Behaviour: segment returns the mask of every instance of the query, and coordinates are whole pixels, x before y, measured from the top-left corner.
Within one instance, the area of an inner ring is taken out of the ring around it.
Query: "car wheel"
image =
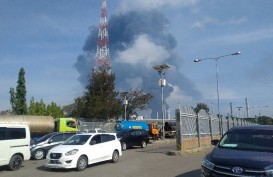
[[[83,171],[87,166],[87,162],[88,164],[87,159],[87,158],[83,156],[80,156],[77,162],[77,167],[76,167],[78,171]]]
[[[122,149],[124,152],[127,148],[127,144],[124,142],[122,142],[121,147],[122,145]]]
[[[147,146],[147,143],[144,141],[141,142],[141,147],[144,148],[148,147]]]
[[[112,162],[114,163],[118,162],[119,158],[119,154],[117,150],[115,150],[112,155]]]
[[[11,159],[10,160],[9,164],[8,165],[9,170],[14,171],[19,169],[20,167],[21,169],[23,159],[22,158],[20,155],[13,155]]]
[[[38,150],[35,150],[34,154],[34,158],[35,160],[39,160],[44,159],[45,155],[45,154],[44,150],[40,149],[36,149]]]

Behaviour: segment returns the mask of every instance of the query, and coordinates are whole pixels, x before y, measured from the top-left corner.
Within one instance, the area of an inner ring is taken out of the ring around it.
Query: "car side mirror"
[[[217,139],[213,139],[215,140],[211,140],[211,145],[212,145],[216,146],[219,142],[219,140]]]

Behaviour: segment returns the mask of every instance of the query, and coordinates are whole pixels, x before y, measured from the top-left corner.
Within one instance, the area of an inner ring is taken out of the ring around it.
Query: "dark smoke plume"
[[[158,82],[160,77],[156,70],[153,69],[153,66],[166,63],[175,67],[175,68],[167,70],[165,77],[168,83],[172,85],[177,85],[184,94],[190,97],[199,97],[200,93],[194,89],[194,85],[178,71],[179,66],[177,66],[178,60],[173,50],[177,44],[175,38],[169,33],[168,28],[169,22],[162,13],[154,10],[148,11],[135,11],[122,14],[114,15],[110,18],[109,23],[110,54],[111,58],[112,71],[116,76],[116,87],[118,91],[126,91],[132,88],[139,88],[152,93],[154,97],[150,105],[153,111],[152,118],[156,118],[156,112],[161,112],[161,91]],[[84,54],[78,56],[75,67],[80,74],[79,79],[83,86],[87,86],[88,76],[95,63],[95,55],[97,43],[98,28],[92,27],[83,48]],[[133,53],[142,45],[136,45],[140,43],[144,45],[151,46],[157,49],[155,53],[148,50]],[[171,85],[164,87],[164,95],[166,98],[170,95],[174,88]]]

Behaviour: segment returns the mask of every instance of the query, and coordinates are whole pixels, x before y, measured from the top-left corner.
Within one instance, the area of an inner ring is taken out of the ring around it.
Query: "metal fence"
[[[107,132],[111,133],[115,132],[114,128],[115,124],[114,122],[100,121],[85,121],[84,119],[80,120],[82,119],[78,120],[78,127],[79,131],[88,132],[90,130],[98,129],[103,130]]]
[[[188,106],[185,106],[181,108],[176,110],[176,128],[180,134],[177,135],[177,142],[181,142],[184,139],[196,138],[207,137],[219,136],[223,135],[226,131],[235,126],[252,125],[256,124],[254,123],[241,118],[223,117],[219,117],[216,115],[210,115],[205,112],[205,110],[201,110],[197,115],[192,108]]]

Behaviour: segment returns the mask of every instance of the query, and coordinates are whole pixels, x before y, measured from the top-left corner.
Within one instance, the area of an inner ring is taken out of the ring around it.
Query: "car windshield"
[[[220,142],[218,147],[221,148],[236,149],[241,150],[258,151],[273,152],[273,130],[256,130],[246,129],[244,130],[238,130],[229,132],[224,135]]]
[[[91,136],[92,135],[75,135],[71,137],[66,140],[63,144],[64,145],[84,145]]]
[[[34,142],[38,143],[43,142],[54,135],[55,134],[57,133],[50,133],[48,134],[47,134],[43,136]]]

